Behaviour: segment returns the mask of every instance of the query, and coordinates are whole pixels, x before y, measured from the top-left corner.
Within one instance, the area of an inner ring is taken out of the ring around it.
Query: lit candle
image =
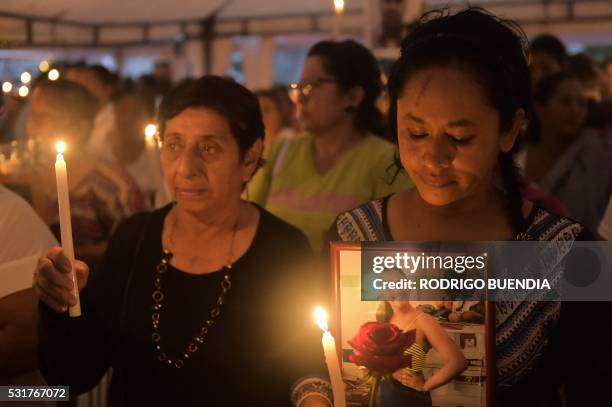
[[[345,5],[344,0],[334,0],[334,8],[335,14],[333,28],[332,36],[332,40],[338,40],[340,35],[342,14],[343,14]]]
[[[7,81],[5,81],[2,85],[2,90],[4,93],[8,93],[12,91],[13,87],[12,83]]]
[[[29,88],[27,86],[23,85],[19,87],[18,92],[19,96],[24,98],[28,96],[29,92]]]
[[[326,311],[322,307],[318,306],[314,310],[314,317],[316,322],[323,331],[322,340],[323,348],[326,362],[332,386],[334,403],[334,407],[346,407],[345,393],[345,389],[338,357],[334,338],[328,328]]]
[[[72,267],[71,276],[73,283],[73,294],[77,300],[76,305],[69,307],[69,313],[71,317],[77,317],[81,315],[80,301],[76,275],[74,268],[75,261],[72,230],[71,222],[68,184],[66,163],[63,156],[66,146],[63,141],[59,141],[56,145],[57,155],[55,164],[55,168],[58,200],[60,229],[62,248],[63,252],[69,260]]]
[[[160,193],[163,202],[163,196],[168,192],[161,192],[163,191],[167,191],[167,188],[164,179],[160,158],[160,146],[161,144],[157,136],[158,132],[158,128],[154,123],[149,123],[144,129],[146,148],[148,157],[154,179],[154,182],[156,186],[156,194]],[[159,196],[152,196],[154,206],[161,203],[158,200]]]
[[[31,81],[32,77],[30,73],[28,72],[23,72],[20,77],[21,81],[23,84],[27,84]]]
[[[155,148],[155,146],[156,142],[155,137],[157,133],[157,127],[155,124],[149,123],[145,128],[144,132],[145,134],[145,139],[147,146],[147,148]]]
[[[48,78],[50,81],[54,81],[58,79],[59,79],[60,75],[59,71],[56,69],[51,69],[48,73]]]
[[[39,70],[44,73],[49,71],[50,67],[50,65],[49,61],[45,60],[42,60],[39,64]]]

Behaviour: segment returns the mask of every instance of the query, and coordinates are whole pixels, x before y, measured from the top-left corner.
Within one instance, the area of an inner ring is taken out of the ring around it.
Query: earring
[[[249,190],[248,186],[248,182],[243,182],[242,184],[242,188],[241,199],[246,201],[250,201]]]

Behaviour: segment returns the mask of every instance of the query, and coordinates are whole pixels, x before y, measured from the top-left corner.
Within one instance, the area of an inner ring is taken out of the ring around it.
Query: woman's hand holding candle
[[[71,219],[69,195],[69,188],[66,162],[63,155],[66,149],[66,144],[62,141],[56,142],[57,155],[55,165],[56,182],[58,203],[60,228],[62,247],[70,263],[73,264],[75,260]],[[69,306],[69,312],[71,317],[77,317],[81,315],[79,295],[77,290],[73,290],[72,294],[77,301]],[[69,272],[72,278],[73,288],[77,281],[74,273]]]
[[[325,311],[322,307],[315,307],[314,314],[314,319],[323,331],[322,342],[324,353],[332,387],[334,402],[334,407],[346,407],[345,392],[345,386],[343,381],[341,369],[334,338],[328,328],[327,319],[327,315]]]
[[[60,247],[55,247],[49,251],[46,255],[40,258],[34,276],[33,287],[41,301],[48,305],[52,309],[59,313],[66,312],[69,307],[77,304],[77,299],[73,294],[73,282],[71,274],[71,261],[65,256]],[[89,267],[83,262],[75,259],[74,266],[79,293],[86,286],[89,273]]]

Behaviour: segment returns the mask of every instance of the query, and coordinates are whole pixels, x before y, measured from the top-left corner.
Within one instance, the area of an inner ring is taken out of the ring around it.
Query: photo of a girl
[[[447,383],[467,367],[466,360],[461,350],[440,325],[436,319],[412,306],[410,301],[384,301],[379,304],[376,317],[378,322],[390,323],[395,325],[405,332],[416,329],[416,341],[403,352],[412,356],[412,365],[398,370],[392,374],[392,379],[383,379],[380,383],[378,391],[377,403],[379,407],[397,407],[401,406],[432,407],[431,391]],[[423,372],[427,354],[432,348],[436,350],[443,360],[442,366],[432,375],[426,378]]]

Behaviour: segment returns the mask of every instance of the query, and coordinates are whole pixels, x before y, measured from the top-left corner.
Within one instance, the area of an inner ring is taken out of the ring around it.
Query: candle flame
[[[24,97],[24,98],[28,96],[29,92],[29,88],[27,86],[23,85],[18,89],[18,93],[20,97]]]
[[[299,88],[299,84],[295,83],[291,83],[288,92],[289,97],[292,102],[292,103],[297,104],[299,96],[300,91]]]
[[[334,6],[335,12],[339,14],[343,12],[344,10],[345,3],[344,0],[334,0]]]
[[[157,133],[157,127],[155,124],[149,123],[145,128],[144,132],[145,134],[145,138],[148,140],[152,140],[155,136]]]
[[[10,82],[7,81],[2,84],[2,89],[4,93],[10,93],[13,88],[13,86],[11,82]]]
[[[25,84],[29,83],[31,81],[32,77],[30,73],[28,72],[23,72],[20,77],[22,83]]]
[[[328,331],[327,313],[326,312],[324,308],[320,306],[316,306],[314,309],[313,314],[315,320],[318,326],[324,331]]]
[[[56,69],[51,69],[48,73],[48,78],[50,81],[54,81],[58,79],[59,79],[60,75],[59,71]]]
[[[58,141],[56,144],[56,149],[57,153],[61,155],[62,154],[64,153],[66,149],[66,145],[64,141]]]
[[[39,70],[44,73],[49,71],[50,67],[50,65],[49,61],[45,60],[42,60],[39,64]]]

